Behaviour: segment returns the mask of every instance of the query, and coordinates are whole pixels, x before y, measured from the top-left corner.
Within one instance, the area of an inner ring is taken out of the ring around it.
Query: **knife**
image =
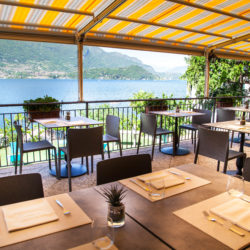
[[[130,179],[130,181],[140,187],[144,190],[148,192],[150,191],[149,188],[146,187],[135,180],[134,179]]]
[[[187,180],[191,180],[191,178],[189,177],[185,177],[181,174],[180,173],[169,170],[168,172],[169,172],[175,175],[180,176],[186,179]]]

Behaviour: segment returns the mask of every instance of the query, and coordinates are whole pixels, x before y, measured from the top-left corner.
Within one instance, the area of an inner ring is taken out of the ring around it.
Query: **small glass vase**
[[[113,206],[109,205],[108,208],[108,226],[117,228],[120,227],[124,226],[125,222],[125,207],[123,203],[121,206]],[[111,220],[109,219],[110,217],[111,219]]]

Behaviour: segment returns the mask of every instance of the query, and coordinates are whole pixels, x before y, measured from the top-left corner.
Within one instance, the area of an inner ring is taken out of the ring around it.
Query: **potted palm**
[[[113,185],[108,188],[104,188],[103,190],[103,194],[106,199],[106,201],[108,204],[108,225],[112,227],[122,227],[125,223],[125,207],[122,201],[124,199],[126,191],[123,187],[118,187],[117,185]]]
[[[54,98],[47,95],[46,94],[43,98],[39,98],[26,100],[23,102],[26,104],[32,103],[32,105],[24,105],[23,108],[25,112],[28,112],[29,118],[32,123],[34,121],[34,119],[47,118],[52,118],[59,117],[60,115],[60,105],[56,102],[58,102],[58,100]],[[34,104],[36,103],[40,103],[39,104],[39,105]],[[43,104],[44,102],[44,105],[40,105],[41,104]]]

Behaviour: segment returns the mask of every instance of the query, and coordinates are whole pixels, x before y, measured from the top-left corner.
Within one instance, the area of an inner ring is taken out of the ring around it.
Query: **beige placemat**
[[[8,231],[10,232],[22,229],[27,228],[54,221],[59,219],[55,212],[46,199],[34,199],[36,200],[31,200],[29,201],[12,204],[10,205],[2,206],[2,210],[3,212],[4,218]]]
[[[169,168],[171,169],[163,170],[159,171],[148,174],[150,176],[152,176],[170,174],[174,175],[168,171],[172,171],[181,175],[177,176],[182,180],[186,181],[182,184],[167,188],[166,188],[164,197],[155,197],[153,200],[148,194],[148,192],[141,187],[130,181],[131,178],[129,179],[120,180],[120,183],[131,189],[152,202],[154,202],[174,195],[185,192],[192,189],[211,183],[210,181],[204,179],[191,174],[180,170],[175,168]],[[144,182],[140,181],[135,177],[136,181],[139,181],[141,185],[147,188],[147,186]],[[191,180],[186,180],[185,177],[189,177],[190,179]]]
[[[208,211],[212,208],[219,205],[229,201],[230,200],[235,199],[226,192],[219,195],[185,208],[174,212],[174,214],[186,221],[197,228],[201,230],[222,243],[233,249],[239,249],[248,246],[250,243],[250,233],[238,227],[235,227],[238,231],[243,232],[246,236],[242,237],[228,229],[228,227],[218,224],[220,223],[209,221],[202,211]],[[219,222],[224,223],[222,219],[213,214],[212,216],[218,220]]]
[[[40,225],[25,229],[9,233],[6,226],[3,215],[2,207],[0,207],[0,247],[1,247],[13,244],[24,241],[43,236],[72,228],[86,224],[91,223],[91,220],[85,213],[73,200],[68,194],[62,194],[58,195],[45,198],[49,203],[59,218],[59,220],[45,224]],[[54,201],[57,199],[64,204],[67,210],[70,210],[71,213],[68,215],[64,215],[62,208],[58,206],[58,204]]]
[[[72,248],[68,249],[71,250],[97,250],[97,249],[93,244],[91,241],[90,243],[88,243]],[[113,245],[109,248],[107,249],[109,250],[118,250],[118,248],[114,245]],[[110,238],[104,237],[108,239]]]

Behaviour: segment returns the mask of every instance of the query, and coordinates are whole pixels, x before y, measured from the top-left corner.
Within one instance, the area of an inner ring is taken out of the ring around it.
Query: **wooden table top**
[[[90,242],[92,239],[91,224],[86,225],[71,229],[52,234],[5,247],[0,249],[17,250],[21,249],[32,250],[36,249],[40,250],[49,249],[57,250],[66,249]],[[170,248],[142,227],[128,216],[126,214],[126,223],[124,227],[115,230],[115,244],[119,250],[129,250],[134,249],[139,250],[150,249],[169,250]],[[86,213],[90,218],[94,220],[97,225],[99,221],[107,220],[107,204],[102,196],[93,188],[89,188],[83,190],[71,192],[70,195],[74,200]]]
[[[38,119],[34,119],[34,121],[42,125],[47,128],[54,128],[67,127],[82,126],[97,125],[101,125],[104,123],[85,117],[71,117],[70,121],[63,118],[54,118]]]
[[[177,167],[177,168],[211,181],[212,183],[159,201],[153,203],[129,189],[125,200],[126,210],[129,215],[165,242],[175,249],[211,249],[215,250],[230,249],[230,248],[186,222],[172,213],[175,211],[181,209],[196,203],[207,199],[226,191],[226,187],[228,176],[208,168],[193,164],[187,164]],[[248,195],[250,194],[250,183],[246,183],[245,190]]]
[[[240,106],[236,107],[225,107],[220,109],[222,109],[236,111],[246,112],[250,112],[250,108],[246,108],[243,106]]]
[[[240,125],[240,121],[238,120],[234,120],[230,121],[221,122],[211,123],[207,123],[202,125],[212,127],[228,130],[243,133],[250,133],[250,122],[246,122],[246,124],[244,125]]]
[[[174,110],[167,110],[163,111],[150,111],[151,114],[161,115],[168,116],[176,118],[181,117],[187,117],[196,116],[205,115],[205,113],[201,113],[192,111],[187,111],[181,110],[178,112],[177,112]]]

